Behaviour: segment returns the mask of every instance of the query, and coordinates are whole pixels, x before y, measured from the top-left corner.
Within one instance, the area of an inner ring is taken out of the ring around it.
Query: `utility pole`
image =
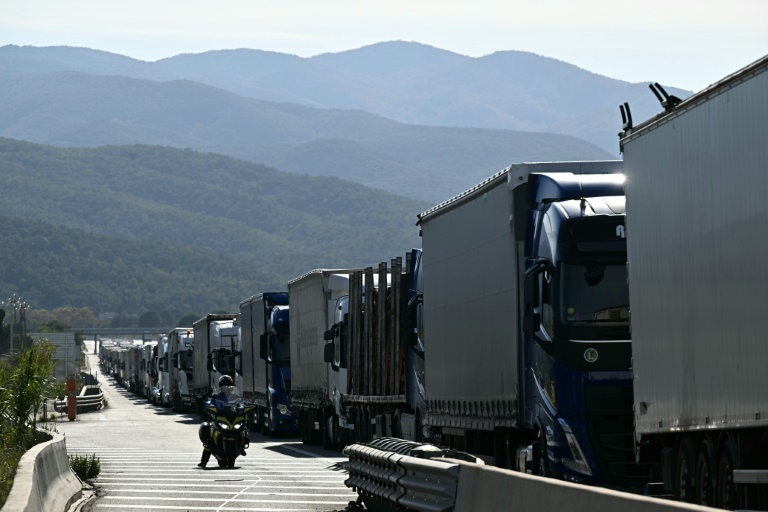
[[[16,314],[17,306],[19,303],[19,297],[14,293],[8,300],[9,305],[11,305],[12,311],[12,322],[10,328],[10,345],[9,354],[12,355],[13,351],[14,328],[16,321]]]
[[[22,351],[24,349],[24,345],[26,340],[26,335],[27,331],[26,326],[26,322],[27,314],[29,306],[26,302],[22,302],[19,308],[20,312],[20,322],[22,330],[21,347]]]

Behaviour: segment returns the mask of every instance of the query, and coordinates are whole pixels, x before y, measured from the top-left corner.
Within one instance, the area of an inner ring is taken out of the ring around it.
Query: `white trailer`
[[[235,359],[240,349],[238,338],[238,332],[239,328],[236,323],[237,314],[209,314],[193,323],[193,336],[195,341],[193,351],[193,391],[195,408],[201,416],[205,416],[203,405],[206,398],[216,389],[219,377],[224,374],[235,376],[236,371]]]
[[[659,461],[660,477],[679,499],[711,506],[768,510],[768,397],[764,378],[768,361],[768,336],[763,320],[768,308],[768,237],[765,230],[768,223],[768,55],[681,102],[666,103],[666,112],[636,127],[626,127],[622,140],[626,186],[627,227],[636,437],[640,460]]]
[[[169,353],[168,336],[164,335],[159,340],[157,346],[157,357],[155,362],[157,378],[156,384],[153,390],[152,402],[156,405],[168,406],[170,402],[169,399],[170,395],[169,374],[168,367],[170,358]]]
[[[170,401],[173,410],[177,412],[184,412],[192,409],[193,403],[190,387],[192,379],[192,368],[194,336],[191,327],[175,328],[168,333],[170,358],[169,369]]]
[[[303,443],[318,444],[325,438],[325,427],[329,423],[323,415],[332,408],[332,397],[346,389],[346,373],[334,372],[324,360],[325,333],[334,323],[338,300],[349,294],[349,275],[353,270],[339,270],[317,269],[290,281],[288,285],[290,313],[291,359],[292,382],[289,396],[291,404],[299,409],[299,426]]]

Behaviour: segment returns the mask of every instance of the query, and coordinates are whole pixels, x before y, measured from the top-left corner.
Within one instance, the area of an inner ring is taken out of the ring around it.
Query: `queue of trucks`
[[[767,224],[768,160],[768,60],[767,56],[684,100],[666,95],[659,85],[653,90],[665,111],[635,126],[625,103],[620,144],[624,160],[513,164],[469,190],[416,216],[423,247],[367,268],[315,269],[287,282],[287,291],[261,292],[241,301],[239,313],[208,315],[150,345],[102,345],[102,361],[109,363],[116,378],[158,403],[198,412],[222,375],[230,375],[256,408],[250,428],[268,435],[296,432],[303,442],[337,449],[378,437],[404,438],[468,452],[494,465],[547,477],[635,492],[670,494],[681,500],[711,506],[768,510],[768,398],[762,378],[768,358],[768,341],[761,320],[768,307],[768,238],[763,233]]]

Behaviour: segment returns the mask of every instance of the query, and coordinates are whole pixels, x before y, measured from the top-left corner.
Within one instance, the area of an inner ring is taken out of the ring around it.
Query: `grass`
[[[77,455],[69,457],[71,467],[78,477],[83,481],[97,477],[100,472],[100,460],[94,454],[91,456],[79,456]]]

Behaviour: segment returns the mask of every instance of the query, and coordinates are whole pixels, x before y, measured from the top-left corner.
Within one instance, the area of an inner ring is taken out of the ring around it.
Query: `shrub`
[[[25,348],[8,360],[0,360],[0,507],[4,504],[12,486],[19,459],[26,451],[39,442],[48,440],[37,434],[37,424],[43,404],[54,388],[53,372],[54,368],[53,357],[56,348],[47,342],[33,344]]]
[[[90,456],[81,456],[75,455],[69,457],[71,467],[76,474],[81,480],[85,480],[95,478],[100,474],[100,461],[94,454]]]

